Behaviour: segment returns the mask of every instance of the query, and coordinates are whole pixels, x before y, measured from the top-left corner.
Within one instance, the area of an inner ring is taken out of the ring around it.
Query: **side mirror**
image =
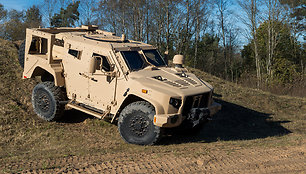
[[[167,65],[168,65],[168,61],[169,51],[167,49],[164,53],[164,58]]]
[[[103,60],[101,56],[94,56],[92,57],[93,61],[93,64],[91,65],[94,70],[95,73],[96,71],[97,70],[102,70]]]
[[[100,66],[101,66],[103,62],[102,63],[103,59],[99,56],[93,56],[90,60],[88,70],[89,73],[94,73],[97,71],[95,70],[100,70]]]
[[[184,56],[182,55],[175,55],[173,59],[173,64],[174,64],[176,68],[183,68],[184,60]]]
[[[104,60],[102,56],[93,56],[90,64],[91,66],[90,72],[93,73],[95,73],[97,70],[102,72],[102,74],[106,76],[110,76],[112,77],[116,75],[116,72],[114,72],[115,68],[115,64],[110,64],[108,63],[107,60]],[[102,64],[105,63],[106,65]],[[106,61],[107,62],[103,62],[105,61]]]

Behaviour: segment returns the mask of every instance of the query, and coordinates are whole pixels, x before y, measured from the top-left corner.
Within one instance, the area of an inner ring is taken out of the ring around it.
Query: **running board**
[[[93,108],[94,109],[89,109],[92,108],[92,107],[84,105],[85,106],[81,106],[83,105],[75,102],[70,102],[65,106],[72,108],[83,112],[96,117],[100,119],[104,119],[106,115],[107,115],[111,112],[108,111],[104,112],[98,112],[98,110]]]

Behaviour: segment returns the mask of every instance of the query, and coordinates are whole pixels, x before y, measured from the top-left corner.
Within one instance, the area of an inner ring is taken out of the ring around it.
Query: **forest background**
[[[84,25],[98,25],[100,29],[113,32],[117,35],[125,34],[128,39],[136,40],[155,45],[163,56],[166,51],[170,58],[177,54],[184,54],[186,66],[198,69],[230,81],[250,87],[266,90],[278,94],[306,97],[306,81],[305,66],[306,62],[305,49],[306,0],[80,0],[41,0],[39,1],[27,1],[33,3],[28,8],[20,10],[5,7],[0,0],[0,37],[7,40],[16,41],[25,39],[25,29],[36,27],[74,27]]]

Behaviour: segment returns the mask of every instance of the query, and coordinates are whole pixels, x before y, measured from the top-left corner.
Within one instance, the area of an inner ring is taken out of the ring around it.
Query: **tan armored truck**
[[[23,77],[25,79],[40,76],[42,82],[35,86],[32,93],[32,102],[34,110],[38,116],[47,121],[52,121],[61,117],[66,109],[70,108],[78,110],[102,119],[110,116],[111,122],[117,121],[121,137],[128,143],[147,145],[155,144],[160,138],[164,129],[187,125],[194,127],[206,121],[220,109],[221,105],[212,100],[213,87],[186,70],[182,65],[183,56],[178,55],[173,58],[174,67],[169,67],[156,49],[151,45],[136,41],[128,40],[124,36],[118,37],[113,33],[100,30],[95,26],[83,26],[75,28],[43,28],[27,29],[25,43],[21,45],[19,55],[21,64],[24,68]]]

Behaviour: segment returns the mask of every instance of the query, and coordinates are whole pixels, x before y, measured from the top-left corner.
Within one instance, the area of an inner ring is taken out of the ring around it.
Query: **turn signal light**
[[[142,93],[143,93],[147,94],[148,92],[148,90],[142,89]]]

